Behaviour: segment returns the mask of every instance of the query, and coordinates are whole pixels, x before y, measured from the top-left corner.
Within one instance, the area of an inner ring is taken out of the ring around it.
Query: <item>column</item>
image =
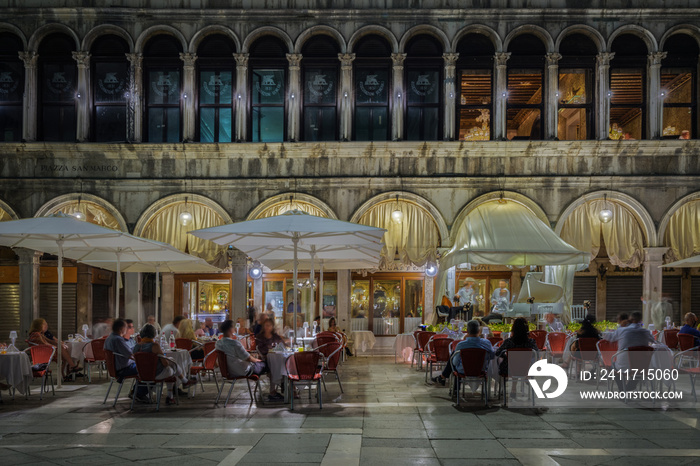
[[[351,275],[349,270],[337,270],[337,315],[338,326],[345,331],[348,335],[351,331],[351,316],[350,307],[351,285]]]
[[[404,87],[404,76],[403,72],[404,68],[403,64],[406,57],[406,53],[392,53],[391,57],[393,65],[392,76],[392,84],[393,96],[390,96],[392,119],[392,140],[397,141],[402,140],[404,125],[403,121],[404,111],[404,101],[406,97]]]
[[[76,294],[77,304],[77,328],[79,331],[84,323],[92,326],[93,317],[92,314],[93,303],[92,284],[93,271],[92,267],[86,265],[78,262],[77,267],[77,290]]]
[[[247,319],[247,255],[238,249],[230,248],[228,252],[231,259],[231,267],[232,295],[230,301],[230,318],[235,321],[238,318]]]
[[[300,90],[301,81],[300,68],[300,63],[302,59],[302,54],[286,54],[289,65],[289,84],[287,113],[288,123],[288,134],[287,139],[292,142],[297,142],[300,138],[300,125],[301,113]]]
[[[340,89],[340,127],[339,136],[341,141],[349,141],[352,136],[352,111],[354,99],[352,64],[356,56],[354,53],[348,53],[344,54],[337,54],[341,64]]]
[[[494,55],[495,76],[494,80],[495,84],[494,102],[493,107],[494,112],[493,119],[493,130],[494,128],[493,140],[506,140],[507,132],[506,128],[507,114],[507,62],[511,55],[509,52],[499,52]]]
[[[198,56],[193,53],[180,53],[180,58],[183,62],[183,91],[182,95],[183,103],[183,129],[182,140],[185,142],[190,142],[194,140],[195,136],[195,101],[194,97],[195,93],[195,62]]]
[[[643,312],[643,320],[646,326],[651,322],[651,317],[650,312],[652,303],[661,300],[662,294],[662,270],[660,267],[663,262],[663,256],[669,248],[665,247],[651,247],[649,248],[644,248],[645,258],[643,265],[643,295],[644,299]]]
[[[161,326],[166,324],[172,322],[176,311],[174,307],[175,289],[174,273],[161,273],[161,298],[160,321]],[[176,313],[180,314],[179,308]]]
[[[553,140],[557,139],[558,129],[558,83],[559,79],[558,74],[558,61],[563,57],[558,53],[548,53],[546,56],[547,70],[545,87],[546,91],[544,106],[545,116],[545,125],[544,138],[547,140]]]
[[[142,304],[142,275],[138,272],[129,272],[124,274],[124,300],[125,318],[133,320],[136,326],[145,321]]]
[[[78,82],[76,94],[77,104],[77,109],[76,120],[77,124],[76,139],[79,142],[84,142],[89,139],[90,125],[90,108],[89,104],[90,100],[89,96],[90,90],[90,52],[77,51],[72,53],[72,57],[77,62],[78,76]]]
[[[456,89],[455,80],[455,73],[456,63],[459,53],[444,53],[443,56],[445,67],[444,73],[445,77],[444,82],[444,118],[443,139],[447,141],[455,140],[455,117],[456,119],[455,110]]]
[[[143,56],[141,53],[136,54],[125,54],[130,63],[129,70],[129,93],[127,103],[127,141],[138,143],[142,141],[143,127],[142,121],[143,109],[141,98],[143,91],[143,70],[142,66]]]
[[[660,74],[661,62],[666,56],[668,52],[656,52],[648,55],[647,86],[648,118],[648,139],[661,139],[663,128],[663,99],[661,95],[661,78]]]
[[[19,294],[20,316],[20,328],[16,329],[18,332],[19,342],[23,344],[28,335],[32,320],[40,316],[39,301],[39,286],[40,262],[41,252],[23,248],[13,248],[14,253],[19,256]]]
[[[614,57],[616,53],[608,52],[601,52],[596,57],[596,100],[595,117],[596,139],[601,140],[605,140],[609,138],[610,115],[610,85],[609,76],[610,62]]]
[[[591,262],[591,265],[597,266],[596,285],[596,320],[601,321],[606,319],[607,311],[607,285],[606,280],[607,266],[602,263],[595,262]]]
[[[433,305],[435,301],[435,287],[436,281],[431,277],[426,276],[424,280],[424,284],[425,288],[424,291],[423,314],[423,322],[427,324],[429,323],[436,322],[437,318],[432,314],[435,314],[435,306]],[[410,331],[411,329],[405,328],[404,331]]]
[[[248,64],[249,54],[245,53],[234,53],[233,55],[236,61],[236,89],[235,123],[236,127],[235,136],[235,141],[240,142],[245,141],[247,137],[247,106],[248,98],[247,94],[248,84]]]
[[[264,283],[262,277],[253,281],[253,294],[254,300],[253,304],[257,311],[258,312],[262,312],[265,308],[265,304],[263,301],[263,289]]]
[[[25,69],[23,103],[23,140],[27,142],[32,142],[36,141],[37,135],[37,113],[39,103],[37,97],[37,66],[38,54],[32,50],[25,52],[19,52],[19,57],[23,60]]]

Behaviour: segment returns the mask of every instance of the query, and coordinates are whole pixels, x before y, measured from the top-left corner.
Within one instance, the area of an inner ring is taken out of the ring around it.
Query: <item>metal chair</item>
[[[322,398],[321,383],[323,371],[323,365],[319,364],[321,357],[321,353],[317,351],[294,352],[285,362],[285,366],[290,386],[291,410],[294,408],[294,385],[299,383],[308,385],[310,388],[313,384],[317,384],[317,394],[319,402],[319,408],[322,409]],[[309,389],[309,397],[311,400],[311,390]]]
[[[92,340],[85,346],[90,345],[92,352],[92,357],[84,357],[84,364],[87,368],[87,372],[88,382],[91,383],[91,368],[93,365],[97,365],[99,372],[100,379],[102,376],[102,369],[105,362],[105,357],[104,348],[105,340],[99,339],[95,339],[97,340]]]
[[[489,398],[488,388],[489,384],[488,373],[484,370],[484,366],[488,353],[484,348],[462,348],[460,353],[463,369],[463,374],[453,370],[454,381],[454,385],[453,393],[456,394],[458,408],[461,404],[460,393],[460,380],[468,381],[469,380],[481,382],[482,386],[482,393],[486,406],[488,406]]]
[[[222,377],[222,384],[215,401],[215,406],[218,405],[219,400],[226,383],[230,383],[231,385],[226,399],[224,403],[224,407],[225,409],[235,384],[239,380],[246,380],[251,401],[251,403],[256,400],[255,395],[259,388],[259,378],[257,375],[253,374],[245,376],[235,376],[230,374],[228,370],[227,359],[227,354],[220,350],[214,350],[216,355]],[[255,382],[255,386],[254,390],[251,390],[250,383],[251,380]]]
[[[124,358],[126,357],[124,356],[116,354],[108,350],[104,350],[105,358],[105,363],[110,380],[110,384],[103,403],[105,404],[114,382],[116,381],[119,385],[112,407],[115,407],[121,390],[125,379],[133,379],[134,383],[137,378],[137,375],[132,375],[120,377],[116,375],[115,362],[115,355]],[[132,382],[132,390],[134,385]]]
[[[547,332],[544,330],[534,330],[529,332],[529,337],[535,340],[537,346],[540,351],[544,351],[546,348]]]
[[[330,372],[334,373],[339,385],[341,393],[344,393],[337,368],[340,362],[340,358],[343,348],[342,342],[330,342],[316,348],[324,357],[323,364],[323,376],[326,372]],[[324,388],[327,391],[325,383],[325,378],[322,378]]]
[[[427,353],[426,363],[427,367],[425,379],[427,384],[428,377],[432,378],[433,372],[433,368],[436,364],[439,367],[444,366],[448,363],[451,353],[450,349],[453,339],[436,335],[432,338],[431,338],[426,346],[426,355]]]
[[[177,377],[173,376],[158,380],[156,379],[157,375],[158,362],[159,356],[175,364],[177,363],[173,360],[155,353],[149,352],[137,352],[132,355],[136,364],[138,375],[136,378],[132,397],[131,410],[133,410],[138,386],[145,386],[150,393],[152,389],[156,389],[156,411],[159,411],[160,403],[162,395],[162,391],[164,383],[177,383]],[[179,404],[177,390],[174,390],[175,401]]]
[[[618,343],[615,341],[599,340],[596,345],[599,357],[599,361],[601,366],[607,370],[612,370],[613,358],[614,354],[616,354],[618,349]],[[608,390],[611,385],[611,379],[612,378],[608,377],[607,382]],[[596,376],[596,390],[598,387],[600,378]]]
[[[694,347],[676,354],[674,361],[674,367],[676,367],[680,373],[689,375],[691,384],[691,393],[693,396],[696,403],[697,401],[697,396],[695,386],[696,379],[700,372],[700,347]],[[683,359],[687,359],[689,358],[694,362],[694,367],[683,367]]]
[[[691,349],[696,346],[695,341],[695,336],[688,334],[680,334],[680,332],[677,336],[678,340],[678,346],[681,351],[686,351]]]
[[[664,329],[663,332],[664,338],[664,342],[666,346],[673,350],[677,350],[679,346],[679,338],[678,340],[679,329]]]
[[[563,332],[549,332],[546,337],[545,347],[546,351],[548,362],[551,357],[551,363],[557,358],[562,358],[565,350],[565,346],[567,338],[567,334]]]
[[[28,348],[30,355],[32,366],[32,374],[33,378],[41,378],[41,383],[40,400],[43,399],[47,377],[51,384],[52,393],[55,397],[54,383],[50,366],[56,351],[56,347],[49,345],[35,345]]]
[[[520,381],[527,382],[530,378],[528,374],[531,364],[536,361],[538,356],[536,350],[529,348],[513,348],[505,351],[505,357],[508,361],[508,370],[507,374],[501,376],[502,384],[502,390],[504,402],[504,407],[507,407],[508,400],[507,381],[510,380],[514,383]],[[533,406],[535,405],[535,397],[531,385],[526,383]]]

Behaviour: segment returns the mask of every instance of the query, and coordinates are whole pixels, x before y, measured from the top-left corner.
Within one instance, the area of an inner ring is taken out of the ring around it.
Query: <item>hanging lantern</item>
[[[71,214],[74,218],[75,218],[82,221],[83,220],[85,220],[85,216],[82,212],[78,211],[75,212]]]
[[[193,219],[193,215],[187,210],[187,198],[185,198],[185,210],[179,214],[179,221],[182,226],[187,226],[191,223]]]
[[[399,205],[399,197],[400,196],[396,195],[396,206],[395,210],[392,211],[391,216],[393,222],[397,224],[400,224],[403,220],[404,215],[402,211],[400,210]]]
[[[603,223],[608,223],[612,220],[613,214],[613,212],[608,208],[607,203],[607,194],[605,194],[604,197],[604,202],[603,209],[599,212],[598,217],[599,215],[599,220]]]

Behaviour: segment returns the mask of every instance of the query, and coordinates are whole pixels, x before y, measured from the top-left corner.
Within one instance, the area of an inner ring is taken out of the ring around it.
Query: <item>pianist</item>
[[[564,326],[562,322],[558,319],[556,317],[554,313],[549,313],[545,315],[546,327],[547,332],[564,332]]]

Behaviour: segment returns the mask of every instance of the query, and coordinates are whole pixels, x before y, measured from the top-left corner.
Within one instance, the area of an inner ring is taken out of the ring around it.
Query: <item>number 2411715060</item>
[[[600,381],[615,380],[634,380],[657,381],[661,381],[678,380],[679,374],[677,369],[654,369],[650,368],[645,370],[641,369],[609,369],[601,368]]]

